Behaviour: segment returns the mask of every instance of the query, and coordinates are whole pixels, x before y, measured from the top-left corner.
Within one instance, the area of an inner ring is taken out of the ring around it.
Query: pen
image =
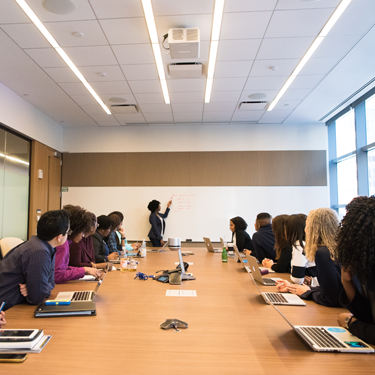
[[[5,305],[5,302],[3,302],[0,307],[0,314],[3,309]]]

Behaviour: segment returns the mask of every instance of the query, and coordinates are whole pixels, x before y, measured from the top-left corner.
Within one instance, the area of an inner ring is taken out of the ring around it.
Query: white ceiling
[[[8,87],[64,127],[144,125],[200,123],[281,123],[285,122],[312,123],[318,120],[374,77],[375,0],[353,0],[345,12],[272,112],[260,110],[247,111],[239,110],[239,105],[253,94],[262,93],[267,96],[262,100],[271,102],[341,0],[226,0],[211,99],[211,103],[204,104],[205,77],[190,79],[173,79],[168,76],[168,64],[175,62],[194,61],[203,63],[204,75],[207,69],[214,0],[152,0],[160,42],[171,27],[199,27],[201,37],[200,59],[172,60],[168,54],[162,54],[171,103],[165,105],[140,0],[74,0],[77,10],[67,15],[60,15],[49,12],[43,7],[44,0],[27,0],[30,6],[108,107],[112,104],[110,97],[123,98],[123,103],[136,105],[139,112],[135,114],[106,114],[26,16],[14,0],[0,0],[0,82]],[[74,32],[84,33],[80,38],[73,36]]]

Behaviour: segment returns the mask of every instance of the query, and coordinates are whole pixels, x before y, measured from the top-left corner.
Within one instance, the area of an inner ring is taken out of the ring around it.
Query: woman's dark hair
[[[101,229],[106,230],[112,227],[112,222],[110,218],[108,216],[104,215],[100,215],[97,219],[98,226],[97,229]]]
[[[112,213],[108,215],[108,216],[112,222],[112,230],[113,230],[119,226],[123,220],[123,215],[121,220],[121,217],[116,213]]]
[[[89,224],[89,228],[88,226],[86,233],[85,231],[85,235],[86,235],[90,232],[92,227],[94,227],[97,222],[97,219],[95,214],[91,212],[86,212],[85,215],[85,219],[86,217]]]
[[[153,200],[150,202],[149,203],[147,208],[152,212],[155,212],[158,208],[160,204],[160,202],[156,200]]]
[[[124,216],[121,212],[117,211],[114,211],[109,214],[108,215],[110,218],[112,214],[113,216],[114,214],[120,217],[120,222],[124,220]]]
[[[348,269],[355,274],[359,281],[364,285],[372,287],[374,283],[375,263],[375,196],[368,197],[360,196],[352,200],[346,207],[347,212],[340,224],[337,237],[337,246],[335,254],[336,259],[341,265],[343,269]]]
[[[67,233],[69,226],[69,213],[64,210],[56,210],[52,211],[49,211],[43,214],[40,218],[37,224],[37,237],[45,241],[50,241],[61,234],[64,235]]]
[[[92,218],[87,215],[87,211],[80,206],[70,205],[66,205],[62,208],[69,213],[70,217],[70,228],[72,231],[70,238],[74,238],[81,233],[88,233],[91,226]]]
[[[238,216],[231,219],[229,220],[234,224],[235,228],[235,232],[237,232],[239,230],[246,230],[247,228],[247,224],[243,218]]]
[[[285,236],[285,222],[289,215],[278,215],[273,219],[272,224],[272,230],[275,236],[275,247],[274,247],[276,251],[276,260],[280,258],[281,253],[282,249],[283,249],[288,246],[288,243]]]
[[[304,214],[295,214],[288,216],[285,220],[285,228],[286,240],[289,246],[293,246],[294,244],[299,245],[304,249],[305,233],[305,229],[307,216]]]

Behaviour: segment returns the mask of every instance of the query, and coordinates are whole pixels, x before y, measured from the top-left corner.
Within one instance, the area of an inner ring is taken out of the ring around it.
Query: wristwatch
[[[121,240],[125,240],[127,238],[125,237],[121,237]]]
[[[345,319],[345,326],[348,331],[349,329],[349,327],[351,322],[353,318],[353,315],[349,316],[348,315]]]

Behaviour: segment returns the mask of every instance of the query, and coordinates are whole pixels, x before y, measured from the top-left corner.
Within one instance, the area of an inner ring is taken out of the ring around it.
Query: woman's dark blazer
[[[165,229],[165,223],[164,219],[167,218],[168,214],[170,210],[171,209],[167,208],[164,214],[161,213],[157,214],[162,218],[163,222],[163,233],[161,233],[162,226],[160,220],[154,212],[150,214],[149,221],[151,225],[151,228],[148,235],[149,238],[156,238],[160,240],[162,240]]]

